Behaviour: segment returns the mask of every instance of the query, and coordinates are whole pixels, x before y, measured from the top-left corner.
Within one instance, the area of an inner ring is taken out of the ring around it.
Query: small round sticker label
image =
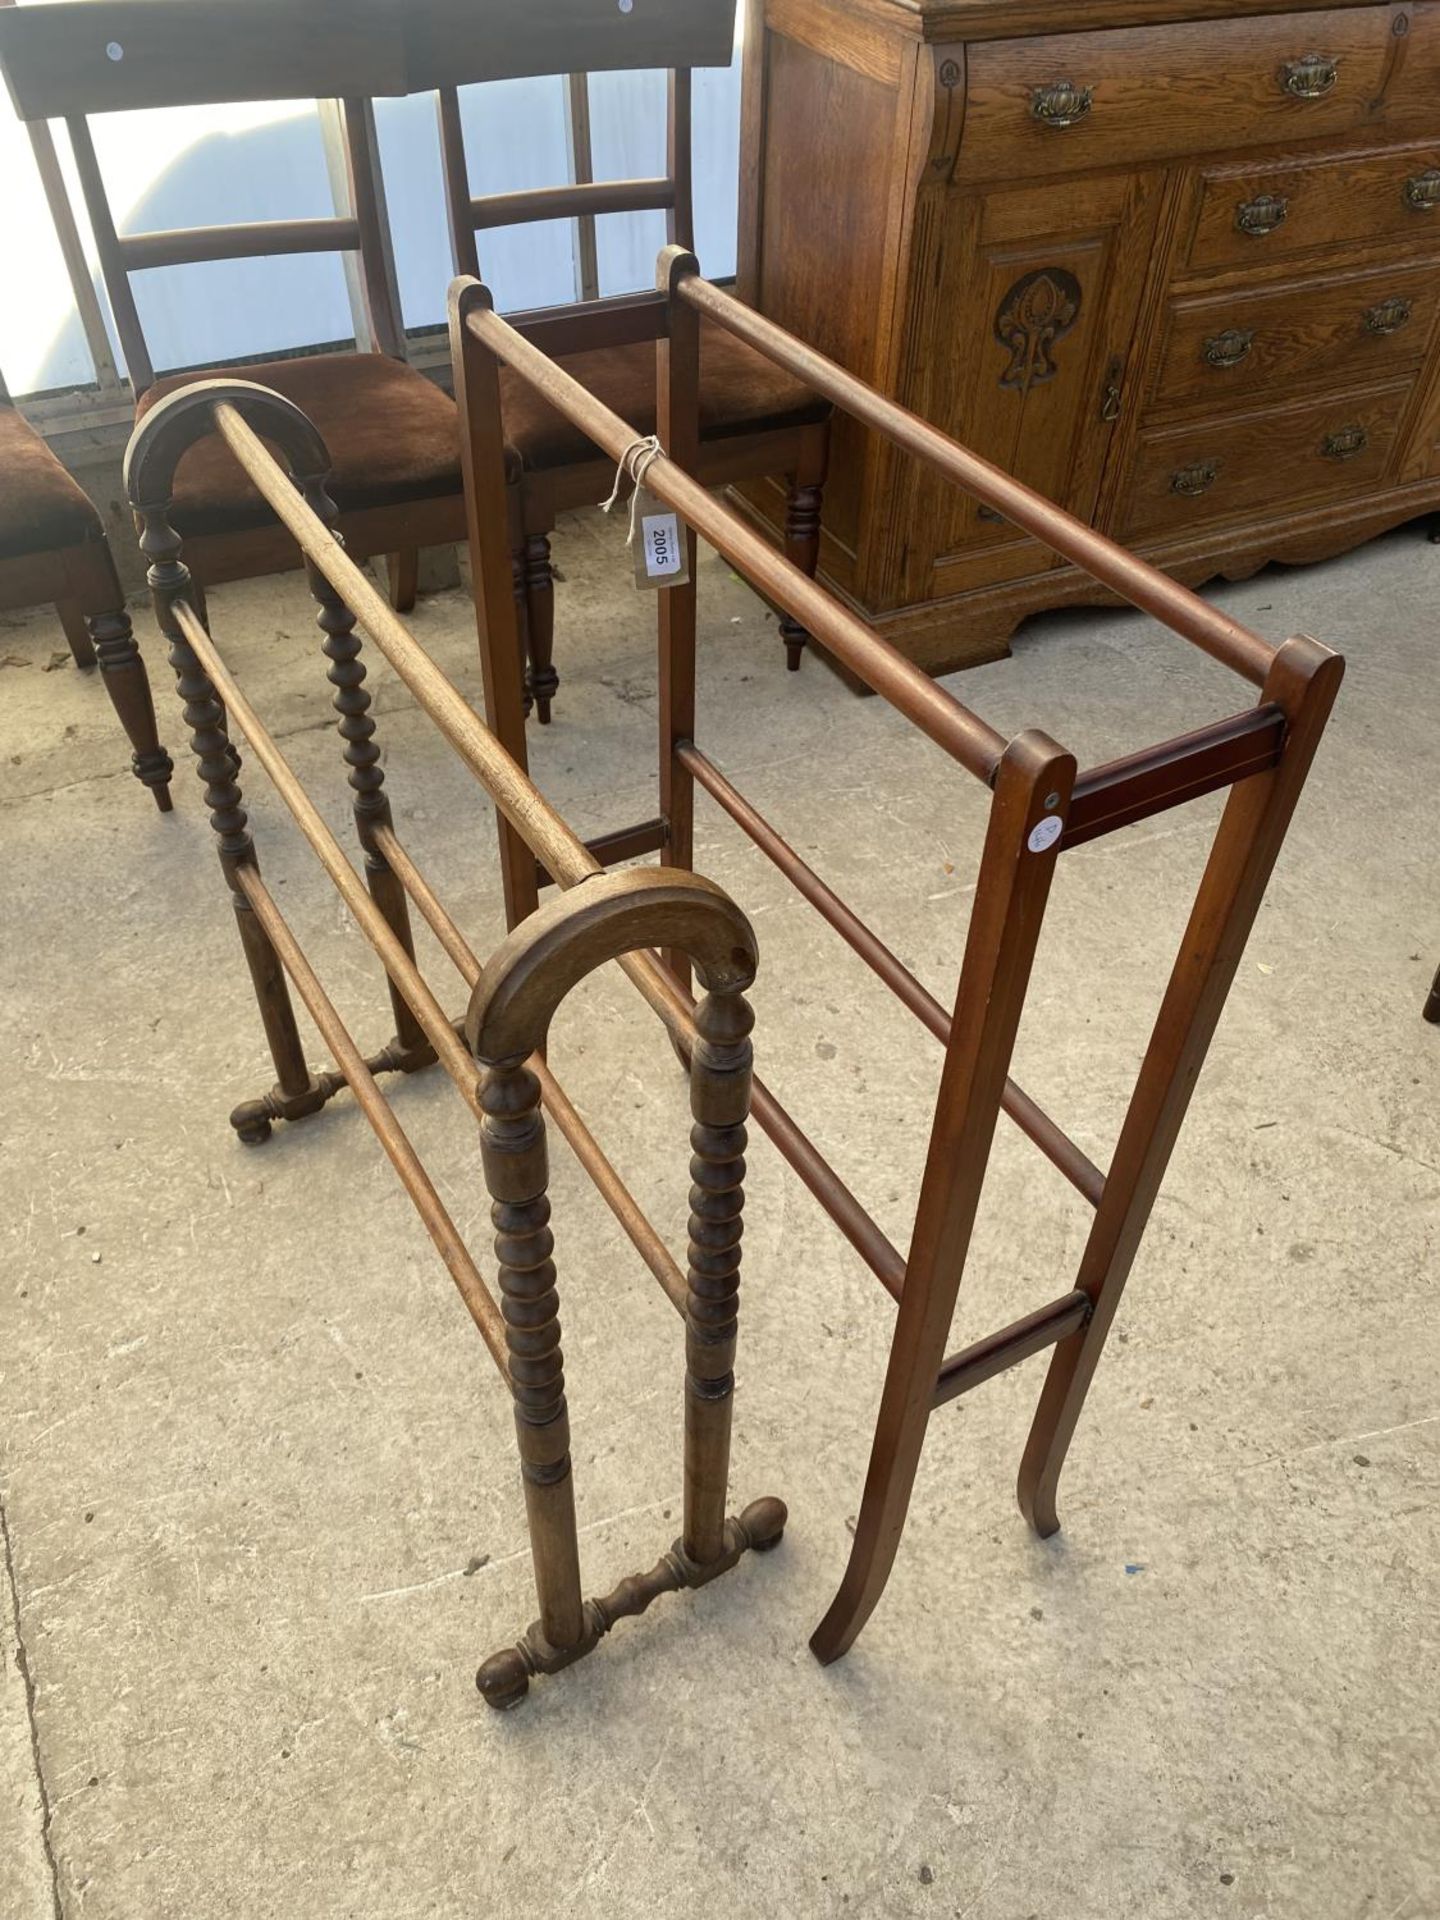
[[[105,51],[107,59],[113,63],[120,63],[124,57],[124,49],[121,43],[111,40],[106,46]]]
[[[1063,819],[1058,815],[1050,815],[1038,822],[1028,836],[1027,845],[1030,851],[1037,853],[1046,851],[1057,841],[1063,830]]]

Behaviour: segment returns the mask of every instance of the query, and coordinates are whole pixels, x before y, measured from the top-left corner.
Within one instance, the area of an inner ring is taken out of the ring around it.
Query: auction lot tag
[[[632,522],[638,533],[633,545],[636,587],[661,588],[685,584],[689,578],[685,532],[678,515],[642,487],[638,492]]]

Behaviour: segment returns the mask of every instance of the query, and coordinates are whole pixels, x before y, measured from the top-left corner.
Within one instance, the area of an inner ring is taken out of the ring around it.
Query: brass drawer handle
[[[1254,339],[1254,331],[1231,328],[1206,340],[1202,350],[1203,358],[1208,365],[1218,370],[1227,370],[1238,366],[1250,353]]]
[[[1088,116],[1093,104],[1093,87],[1076,87],[1073,81],[1067,79],[1034,89],[1031,96],[1031,114],[1041,124],[1061,131],[1078,124]]]
[[[1336,59],[1312,52],[1284,64],[1280,70],[1280,82],[1286,92],[1295,98],[1310,100],[1323,98],[1333,90],[1338,81],[1338,63]]]
[[[1385,336],[1397,332],[1409,322],[1412,316],[1412,303],[1401,297],[1396,296],[1387,299],[1365,313],[1364,322],[1366,329],[1374,335]]]
[[[1363,426],[1353,425],[1326,436],[1322,443],[1321,452],[1324,457],[1339,461],[1351,459],[1366,449],[1369,443],[1369,434]]]
[[[1203,494],[1214,484],[1219,472],[1219,463],[1212,460],[1194,463],[1171,474],[1170,492],[1188,498],[1196,498]]]
[[[1256,237],[1266,236],[1283,224],[1288,216],[1288,199],[1263,192],[1252,200],[1240,203],[1236,208],[1235,225],[1240,232]],[[1440,174],[1436,174],[1437,189],[1440,189]]]
[[[1404,183],[1403,196],[1405,204],[1413,210],[1427,212],[1440,206],[1440,170],[1432,169],[1411,177]]]

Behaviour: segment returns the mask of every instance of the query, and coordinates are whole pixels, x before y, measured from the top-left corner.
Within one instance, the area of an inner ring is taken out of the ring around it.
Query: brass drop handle
[[[1323,98],[1333,90],[1338,81],[1338,60],[1312,52],[1284,64],[1280,70],[1280,81],[1284,90],[1294,98],[1309,100]]]
[[[1229,370],[1241,364],[1251,351],[1255,335],[1253,331],[1231,328],[1205,341],[1201,352],[1207,365],[1218,370]]]
[[[1254,237],[1263,237],[1274,231],[1284,223],[1288,215],[1288,200],[1281,196],[1263,193],[1252,200],[1240,203],[1236,208],[1235,224],[1238,231]]]
[[[1064,79],[1032,90],[1031,115],[1042,124],[1058,131],[1072,127],[1085,119],[1091,111],[1093,103],[1093,88],[1077,86],[1072,80]]]
[[[1214,484],[1219,472],[1219,463],[1212,460],[1194,463],[1171,474],[1170,492],[1188,498],[1196,498],[1203,494]]]
[[[1406,325],[1412,317],[1412,307],[1410,301],[1394,295],[1368,311],[1364,314],[1364,325],[1371,334],[1382,336],[1393,334]]]
[[[1411,177],[1406,181],[1403,190],[1403,200],[1410,209],[1422,212],[1430,212],[1440,205],[1440,170],[1430,169],[1425,172]]]
[[[1369,445],[1369,434],[1363,426],[1353,425],[1326,436],[1322,443],[1321,452],[1324,457],[1339,461],[1347,460],[1360,454]]]

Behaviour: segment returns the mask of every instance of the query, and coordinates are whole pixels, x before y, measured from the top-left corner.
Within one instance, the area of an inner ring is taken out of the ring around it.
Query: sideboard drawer
[[[1259,289],[1175,296],[1170,301],[1157,350],[1151,407],[1159,410],[1205,402],[1213,406],[1268,393],[1279,383],[1309,381],[1326,389],[1389,376],[1421,364],[1440,312],[1440,262],[1419,266],[1389,266],[1343,277],[1314,277]]]
[[[1132,459],[1129,490],[1117,535],[1123,540],[1178,537],[1218,519],[1246,514],[1273,502],[1345,497],[1375,486],[1387,474],[1413,380],[1201,422],[1144,430]]]
[[[1440,142],[1309,161],[1254,163],[1208,169],[1201,174],[1188,250],[1190,269],[1263,266],[1276,259],[1339,247],[1392,242],[1405,242],[1407,255],[1440,250]]]
[[[969,51],[965,126],[955,178],[1021,178],[1105,165],[1295,142],[1362,129],[1372,118],[1388,55],[1388,11],[1378,6],[1044,36],[976,44]]]

